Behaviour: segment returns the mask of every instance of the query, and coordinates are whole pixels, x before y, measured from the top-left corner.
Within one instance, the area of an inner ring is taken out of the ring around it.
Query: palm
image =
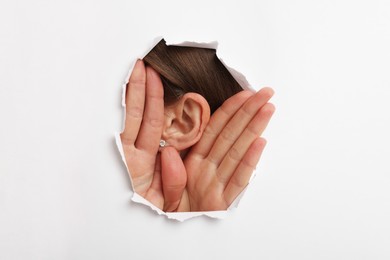
[[[157,206],[157,207],[162,208],[164,204],[164,199],[161,185],[160,164],[160,158],[158,154],[151,154],[147,151],[137,149],[133,144],[127,144],[123,139],[123,147],[127,152],[125,153],[126,161],[128,169],[131,174],[132,181],[133,187],[137,193]]]
[[[216,168],[208,162],[199,158],[195,156],[189,155],[184,162],[185,167],[187,170],[187,184],[186,189],[188,194],[188,198],[189,208],[193,211],[203,211],[222,210],[226,209],[229,205],[221,195],[223,191],[223,184],[218,179],[216,173]]]
[[[244,91],[230,98],[214,113],[199,142],[193,146],[183,161],[177,155],[172,163],[176,165],[176,170],[187,176],[187,183],[177,211],[202,211],[225,210],[245,188],[265,146],[265,140],[259,137],[266,127],[274,111],[273,105],[267,102],[273,96],[273,91],[267,87],[253,95],[249,92]]]

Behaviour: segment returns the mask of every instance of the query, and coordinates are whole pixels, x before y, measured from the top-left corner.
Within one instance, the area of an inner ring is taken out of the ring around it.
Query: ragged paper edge
[[[115,138],[117,147],[121,156],[122,160],[126,167],[131,183],[133,192],[132,201],[148,206],[160,215],[165,215],[167,218],[176,220],[181,222],[188,219],[200,216],[206,216],[211,218],[222,219],[226,218],[230,211],[238,207],[240,201],[246,190],[251,182],[255,177],[256,171],[254,171],[247,186],[237,197],[232,203],[227,210],[219,211],[210,211],[188,212],[164,212],[137,193],[135,191],[128,166],[127,165],[119,132],[115,132]],[[244,89],[252,91],[255,91],[249,83],[244,75],[226,64],[221,57],[220,53],[217,52],[217,56],[233,77],[240,85]],[[184,41],[186,42],[174,43],[166,43],[169,45],[188,47],[208,48],[217,50],[218,45],[218,41],[208,42],[209,43],[202,42]],[[134,60],[129,71],[124,84],[122,86],[122,99],[123,115],[122,132],[124,132],[126,112],[126,87],[136,62],[136,60]],[[163,37],[156,37],[146,49],[138,58],[142,59],[153,49],[155,45],[163,39]]]

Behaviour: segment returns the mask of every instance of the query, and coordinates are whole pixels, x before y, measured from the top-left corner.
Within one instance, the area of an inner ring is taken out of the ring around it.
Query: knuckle
[[[224,174],[222,171],[217,171],[216,175],[218,180],[219,180],[219,182],[223,183],[227,183],[229,180]]]
[[[210,165],[214,166],[215,168],[215,170],[218,166],[218,162],[216,158],[215,158],[211,155],[210,155],[206,157],[206,159]]]
[[[232,158],[232,160],[237,162],[238,161],[242,158],[240,158],[240,152],[236,149],[238,148],[233,147],[229,150],[228,155],[231,160]]]
[[[247,133],[248,134],[253,138],[257,137],[259,134],[259,130],[257,129],[253,126],[249,125],[245,130]]]
[[[141,119],[143,115],[143,109],[139,107],[134,106],[130,106],[128,109],[128,115],[132,117],[137,119]]]
[[[153,127],[157,128],[158,127],[162,127],[163,125],[163,120],[159,118],[157,118],[149,117],[145,119],[146,123]]]
[[[159,102],[163,99],[164,95],[164,93],[162,89],[156,89],[153,91],[148,91],[147,94],[147,100],[148,98],[153,105],[154,103],[155,102]]]
[[[225,140],[231,142],[235,141],[236,138],[233,132],[230,128],[226,127],[225,128],[221,133],[221,137]]]
[[[228,103],[226,103],[222,105],[219,109],[225,116],[229,116],[230,114],[228,110],[228,107],[232,106]]]
[[[204,130],[204,134],[211,136],[216,136],[216,134],[214,130],[209,126],[211,125],[208,125]]]
[[[245,187],[248,183],[248,181],[240,176],[235,175],[231,178],[231,182],[236,186],[241,187]]]
[[[241,109],[240,110],[241,116],[245,118],[251,118],[252,116],[252,114],[250,110],[251,110],[249,106],[250,105],[247,105],[245,106]]]
[[[241,162],[244,167],[253,171],[254,170],[256,165],[253,163],[247,160],[244,160]]]
[[[164,189],[171,191],[180,191],[184,189],[185,187],[185,183],[176,183],[174,184],[164,185]]]
[[[143,77],[130,77],[130,79],[128,83],[128,85],[130,85],[132,87],[140,88],[144,88],[146,83],[146,79]]]

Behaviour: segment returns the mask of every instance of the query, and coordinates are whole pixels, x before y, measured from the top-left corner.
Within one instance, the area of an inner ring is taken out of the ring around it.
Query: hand
[[[273,90],[269,88],[264,88],[255,94],[248,91],[243,91],[229,98],[213,115],[201,139],[189,152],[183,162],[177,151],[171,147],[164,148],[161,155],[161,162],[163,167],[162,176],[163,184],[165,179],[173,176],[187,176],[187,184],[180,198],[180,187],[176,187],[177,194],[171,194],[172,188],[163,193],[171,196],[170,200],[165,201],[164,210],[169,211],[203,211],[226,210],[234,200],[245,188],[266,144],[265,139],[259,137],[266,127],[275,109],[272,104],[267,103],[273,94]]]
[[[145,68],[143,61],[137,61],[130,79],[126,93],[126,113],[125,128],[121,138],[127,164],[131,177],[134,190],[157,207],[166,211],[196,211],[226,209],[234,199],[245,187],[265,145],[265,140],[258,137],[266,126],[273,112],[274,107],[270,104],[264,105],[272,95],[272,90],[264,89],[255,95],[247,91],[240,92],[225,102],[222,107],[214,113],[202,138],[190,151],[183,162],[177,151],[171,147],[164,148],[160,156],[158,152],[163,126],[164,115],[163,88],[159,75],[151,68]]]
[[[158,73],[148,66],[146,69],[142,60],[138,60],[130,77],[126,93],[126,110],[125,127],[124,131],[121,135],[121,139],[128,168],[132,181],[134,191],[161,209],[163,208],[164,200],[161,178],[160,156],[158,152],[160,140],[163,128],[164,112],[163,87]],[[181,175],[179,178],[167,178],[166,184],[169,186],[177,186],[183,191],[186,181],[186,176]],[[172,193],[176,194],[174,190]],[[181,196],[181,194],[175,196]]]

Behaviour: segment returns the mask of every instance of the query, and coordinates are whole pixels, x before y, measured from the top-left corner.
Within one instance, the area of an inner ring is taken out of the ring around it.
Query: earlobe
[[[204,97],[196,93],[186,93],[179,101],[172,105],[165,108],[165,116],[164,127],[162,137],[169,145],[174,147],[179,151],[185,150],[198,142],[210,118],[210,107]]]

